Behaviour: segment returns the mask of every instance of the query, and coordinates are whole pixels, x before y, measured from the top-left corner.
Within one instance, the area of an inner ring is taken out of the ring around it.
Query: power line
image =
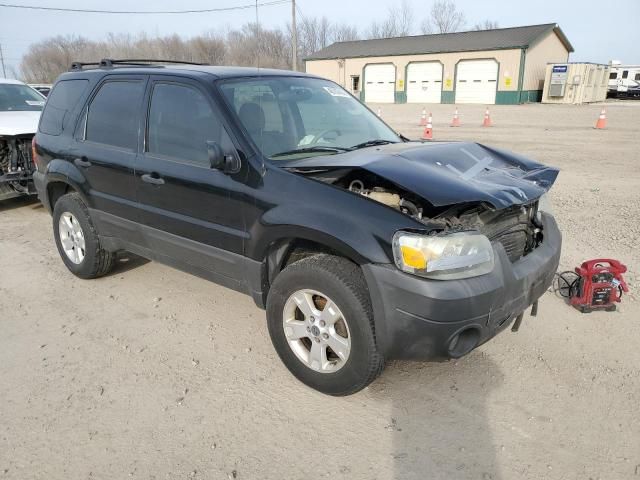
[[[173,10],[141,11],[104,10],[71,8],[51,7],[28,5],[21,5],[4,3],[0,3],[0,7],[9,8],[34,10],[73,13],[113,14],[182,14],[205,13],[230,11],[254,8],[257,6],[272,6],[287,3],[291,0],[274,0],[266,2],[248,4],[237,6],[205,9]]]

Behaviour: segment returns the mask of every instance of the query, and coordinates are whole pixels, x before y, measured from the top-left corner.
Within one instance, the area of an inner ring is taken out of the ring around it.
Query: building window
[[[622,78],[624,79],[628,78],[628,74],[629,72],[628,70],[624,70],[622,74]]]
[[[351,90],[354,92],[358,92],[360,89],[360,76],[356,75],[357,76],[351,76]]]
[[[611,72],[609,78],[610,79],[612,80],[617,79],[617,72]]]

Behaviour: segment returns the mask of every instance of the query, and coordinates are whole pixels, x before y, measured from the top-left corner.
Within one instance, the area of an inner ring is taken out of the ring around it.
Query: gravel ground
[[[638,286],[640,194],[640,102],[612,102],[608,107],[608,130],[593,130],[601,106],[497,106],[491,109],[494,128],[480,128],[483,106],[461,106],[462,128],[449,128],[453,106],[433,105],[435,139],[473,140],[510,149],[563,169],[552,194],[556,215],[564,234],[563,269],[569,269],[588,258],[613,256],[628,264],[631,292],[616,313],[579,314],[550,292],[542,298],[538,318],[526,318],[519,334],[506,332],[459,361],[437,364],[394,362],[372,386],[349,398],[330,398],[302,386],[282,367],[269,341],[263,314],[247,297],[164,266],[134,257],[124,258],[114,274],[95,281],[81,281],[66,271],[54,247],[50,218],[39,204],[19,198],[0,205],[0,479],[112,479],[116,478],[199,479],[304,479],[327,478],[370,479],[640,479],[640,417],[637,410],[640,391],[640,308],[634,292]],[[418,137],[420,105],[382,105],[382,118],[407,136]]]

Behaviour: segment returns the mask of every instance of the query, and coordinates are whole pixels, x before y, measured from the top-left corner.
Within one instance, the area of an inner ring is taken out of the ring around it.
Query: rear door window
[[[48,97],[46,105],[41,117],[40,126],[40,131],[46,134],[53,135],[60,135],[62,132],[64,119],[66,114],[75,108],[76,105],[85,92],[89,83],[87,79],[77,79],[73,80],[67,80],[58,82],[53,90]]]
[[[145,84],[142,80],[112,80],[103,84],[89,105],[87,118],[85,139],[88,141],[131,150],[136,150],[138,140],[139,112],[143,96]]]

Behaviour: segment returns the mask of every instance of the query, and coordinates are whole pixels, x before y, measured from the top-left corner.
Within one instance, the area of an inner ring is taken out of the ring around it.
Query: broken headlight
[[[393,242],[394,259],[397,267],[405,272],[429,278],[445,280],[468,278],[485,274],[493,271],[494,261],[493,248],[488,238],[484,235],[473,232],[463,232],[433,236],[399,231],[394,235]]]
[[[538,203],[537,216],[538,214],[538,221],[540,221],[541,217],[540,213],[543,212],[553,216],[553,211],[549,193],[545,193],[539,198]]]

